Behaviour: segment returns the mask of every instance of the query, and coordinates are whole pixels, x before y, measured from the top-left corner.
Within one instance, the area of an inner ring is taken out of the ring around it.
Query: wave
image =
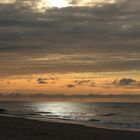
[[[8,110],[1,108],[0,109],[0,113],[6,112]]]
[[[107,114],[102,114],[99,116],[114,116],[118,114],[113,113],[109,113]]]
[[[96,122],[100,122],[102,120],[96,119],[91,119],[88,121]]]

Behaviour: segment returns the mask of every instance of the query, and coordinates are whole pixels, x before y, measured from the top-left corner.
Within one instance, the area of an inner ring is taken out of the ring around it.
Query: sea
[[[113,129],[125,130],[136,131],[140,131],[140,103],[103,103],[105,102],[100,103],[96,103],[92,102],[88,103],[64,102],[38,102],[16,101],[0,101],[0,115],[3,116],[17,117],[31,119],[42,121],[62,122],[67,123],[73,123],[94,127]]]

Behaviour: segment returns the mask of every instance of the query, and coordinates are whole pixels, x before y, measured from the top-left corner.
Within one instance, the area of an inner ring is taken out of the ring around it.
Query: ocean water
[[[35,119],[45,121],[64,121],[70,123],[75,123],[82,124],[90,126],[103,127],[109,128],[120,129],[136,130],[140,131],[140,103],[85,103],[65,102],[25,102],[19,101],[21,102],[13,101],[15,102],[5,101],[1,101],[0,104],[0,109],[6,109],[0,111],[0,115],[9,116],[13,116],[31,119]]]

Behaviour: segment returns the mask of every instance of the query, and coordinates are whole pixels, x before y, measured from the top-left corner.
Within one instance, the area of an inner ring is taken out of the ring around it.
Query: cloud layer
[[[111,1],[103,0],[91,2],[93,1],[73,0],[67,7],[59,8],[55,7],[51,8],[41,6],[41,0],[21,0],[9,0],[4,2],[0,1],[0,33],[0,74],[3,75],[30,74],[35,73],[58,72],[103,72],[140,70],[140,16],[140,8],[139,10],[140,0],[109,0]],[[39,8],[43,8],[42,12]]]

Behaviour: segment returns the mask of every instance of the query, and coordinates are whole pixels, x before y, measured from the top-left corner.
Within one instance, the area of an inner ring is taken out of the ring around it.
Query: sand
[[[0,117],[0,140],[140,140],[140,132],[135,132],[112,130],[97,128],[93,128],[80,125],[70,124],[60,123],[48,122],[44,122],[19,118],[7,117]]]

